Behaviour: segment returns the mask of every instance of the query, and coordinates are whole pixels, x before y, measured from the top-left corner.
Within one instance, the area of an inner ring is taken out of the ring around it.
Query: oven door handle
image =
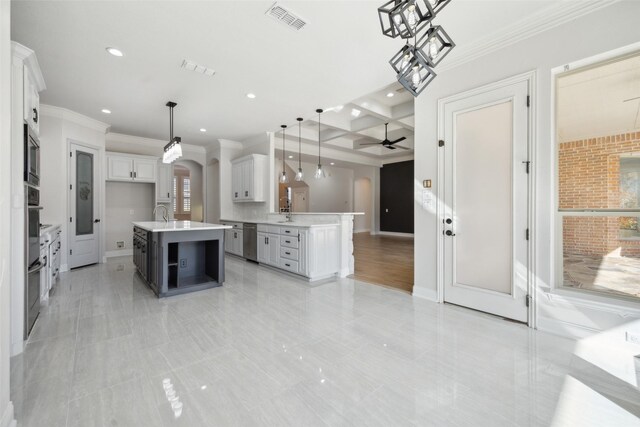
[[[30,274],[35,273],[39,271],[43,268],[43,265],[39,260],[36,265],[30,269],[28,270],[28,274]]]
[[[26,207],[30,210],[41,210],[44,208],[40,206],[28,206]]]

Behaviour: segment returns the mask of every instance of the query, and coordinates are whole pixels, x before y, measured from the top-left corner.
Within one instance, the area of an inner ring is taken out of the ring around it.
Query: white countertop
[[[303,221],[298,221],[286,222],[263,220],[240,220],[224,219],[220,219],[221,222],[238,223],[251,223],[258,224],[279,226],[286,227],[300,227],[305,228],[327,226],[337,226],[341,224],[337,223],[326,223]]]
[[[61,225],[59,224],[47,224],[47,227],[41,227],[40,230],[40,234],[41,236],[45,234],[50,233],[61,227]]]
[[[228,229],[233,227],[227,225],[206,223],[190,221],[171,221],[167,222],[161,221],[149,221],[147,222],[133,222],[133,225],[151,232],[187,231],[202,231],[207,230]]]

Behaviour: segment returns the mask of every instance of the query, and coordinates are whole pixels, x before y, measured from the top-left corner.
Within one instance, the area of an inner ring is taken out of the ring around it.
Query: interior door
[[[444,273],[444,301],[524,322],[528,320],[527,300],[528,282],[528,126],[528,82],[524,81],[444,104],[445,143],[444,152],[444,199],[445,209],[443,221]]]
[[[308,212],[308,188],[304,187],[305,188],[293,188],[292,201],[292,212]]]
[[[98,152],[94,149],[71,143],[70,170],[70,194],[69,201],[70,215],[69,240],[70,244],[69,267],[74,268],[97,263],[99,262],[99,247],[100,231],[99,202],[98,194],[99,190],[98,169],[97,165],[98,157]]]

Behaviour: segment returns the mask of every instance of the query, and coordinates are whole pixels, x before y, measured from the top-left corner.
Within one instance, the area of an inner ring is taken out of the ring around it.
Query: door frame
[[[97,198],[98,202],[98,210],[101,220],[98,235],[98,263],[103,263],[107,261],[104,252],[105,232],[106,224],[104,198],[105,190],[104,170],[105,158],[105,147],[98,145],[79,141],[71,138],[67,138],[67,145],[66,143],[67,152],[71,153],[71,146],[75,145],[92,149],[97,151],[98,155],[93,168],[98,168],[97,172],[98,182],[96,187],[98,190]],[[71,197],[69,188],[72,183],[71,171],[72,163],[71,165],[72,158],[66,155],[67,171],[66,187],[67,195],[67,218],[75,216],[72,212],[72,208]],[[67,264],[61,267],[61,271],[65,271],[70,270],[70,253],[69,253],[73,230],[65,218],[67,242],[66,254]]]
[[[536,117],[536,103],[538,98],[536,85],[537,77],[537,71],[531,71],[500,80],[450,96],[438,99],[437,106],[437,128],[438,142],[444,140],[445,128],[445,106],[451,103],[506,87],[517,83],[526,82],[529,88],[530,100],[530,107],[528,111],[528,155],[531,160],[528,187],[529,192],[528,203],[528,212],[530,235],[527,247],[529,268],[527,274],[529,302],[528,310],[528,326],[535,328],[537,320],[535,307],[537,303],[535,290],[537,265],[536,264],[536,175],[537,162]],[[437,181],[436,190],[437,194],[436,225],[437,242],[436,261],[437,302],[444,303],[445,258],[444,253],[444,233],[443,220],[447,216],[446,207],[444,202],[445,158],[443,147],[438,148],[437,163]]]

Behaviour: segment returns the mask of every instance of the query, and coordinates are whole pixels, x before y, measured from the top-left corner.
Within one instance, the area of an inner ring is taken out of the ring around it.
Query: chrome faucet
[[[168,210],[166,206],[164,205],[159,204],[154,208],[153,213],[154,218],[155,220],[156,211],[160,208],[164,209],[163,218],[166,223],[168,223],[169,219],[168,214]]]
[[[292,206],[291,202],[287,199],[287,205],[286,218],[286,222],[293,222],[292,217]]]

